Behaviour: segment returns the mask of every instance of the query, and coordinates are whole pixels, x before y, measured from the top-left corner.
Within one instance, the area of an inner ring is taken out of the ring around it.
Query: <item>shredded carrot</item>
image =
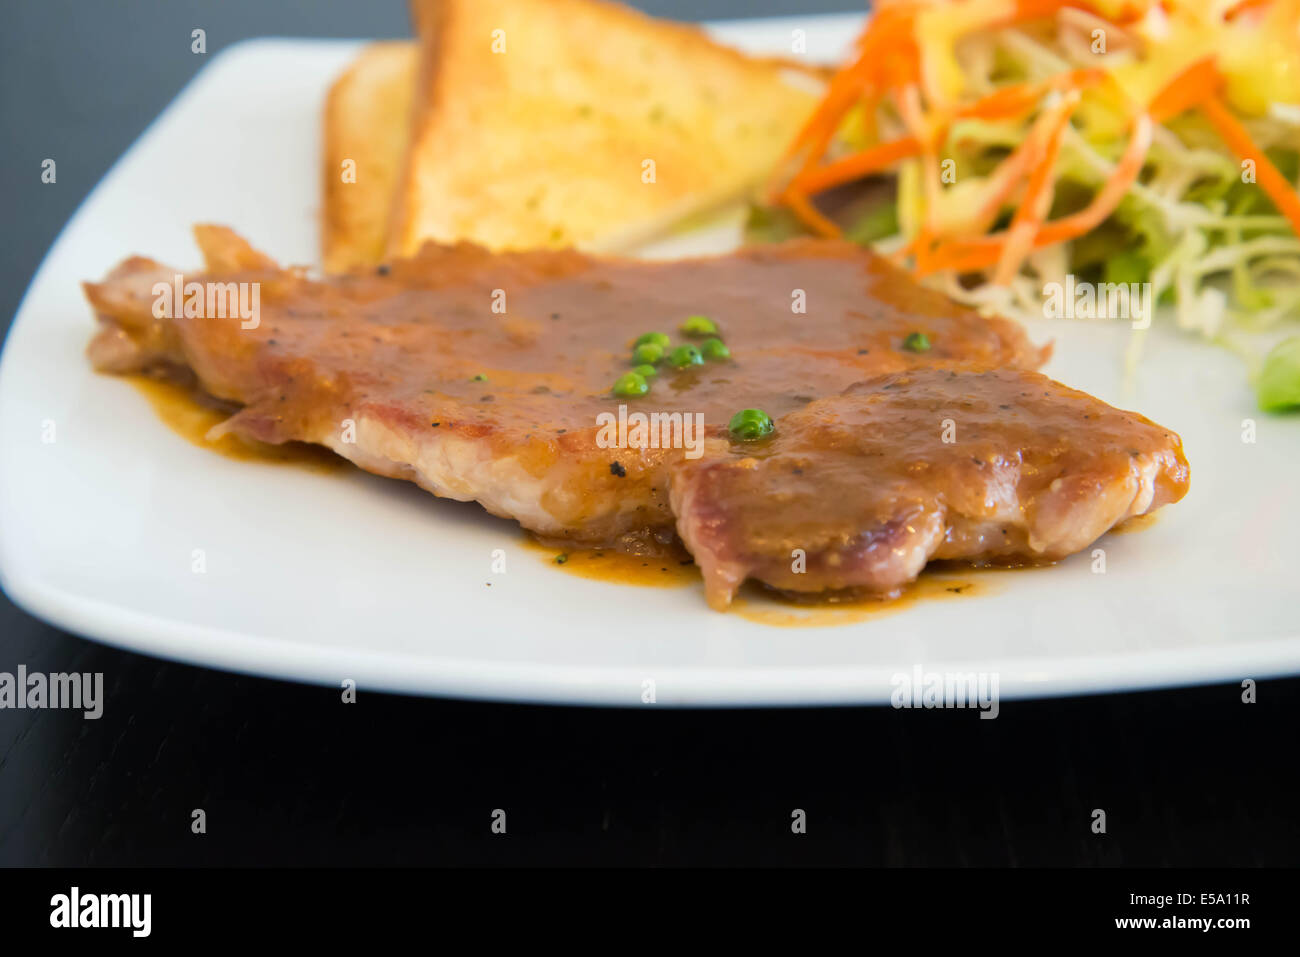
[[[1224,16],[1225,20],[1231,21],[1240,15],[1249,11],[1261,9],[1271,5],[1274,0],[1240,0],[1225,12]]]
[[[1090,69],[1070,71],[1056,75],[1042,82],[1013,84],[1003,87],[973,103],[959,107],[953,115],[957,118],[976,118],[988,120],[1015,118],[1029,113],[1043,98],[1048,92],[1063,92],[1073,89],[1080,89],[1103,80],[1107,74],[1100,70]]]
[[[915,155],[921,147],[916,139],[910,136],[869,148],[819,167],[802,172],[791,182],[792,188],[805,193],[817,193],[836,185],[859,179],[878,172],[905,158]]]
[[[1030,135],[1042,137],[1041,153],[1009,230],[993,281],[998,285],[1007,285],[1019,271],[1026,256],[1031,252],[1034,239],[1047,216],[1055,192],[1052,177],[1065,129],[1079,99],[1076,93],[1045,113]]]
[[[1174,77],[1151,101],[1148,111],[1154,122],[1161,123],[1189,109],[1217,93],[1223,81],[1215,63],[1214,57],[1206,57],[1193,63]]]
[[[1047,223],[1039,231],[1032,246],[1039,249],[1075,238],[1094,229],[1112,213],[1139,175],[1150,147],[1152,126],[1149,116],[1141,114],[1134,120],[1132,133],[1124,154],[1090,204],[1081,211]],[[960,272],[968,272],[990,268],[998,264],[1008,234],[1004,231],[984,236],[952,241],[936,252],[932,260],[933,269],[953,269]]]
[[[1287,180],[1254,141],[1249,133],[1218,96],[1211,96],[1201,104],[1201,108],[1232,151],[1242,160],[1248,160],[1254,163],[1258,185],[1263,189],[1281,213],[1287,217],[1296,233],[1300,233],[1300,198],[1294,185]]]
[[[985,196],[978,209],[972,223],[980,232],[986,231],[993,223],[1023,178],[1032,170],[1040,155],[1038,139],[1032,134],[1025,137],[1012,153],[997,166],[990,176]],[[1072,75],[1076,83],[1075,89],[1082,89],[1105,77],[1100,71],[1076,71]],[[1041,89],[1048,84],[1036,84]]]
[[[806,195],[792,190],[787,190],[783,197],[785,202],[801,221],[816,233],[829,238],[838,238],[841,234],[839,227],[820,212]]]
[[[983,232],[993,224],[1023,178],[1031,170],[1035,157],[1036,145],[1027,137],[994,171],[990,178],[985,197],[976,214],[973,225]]]
[[[994,235],[971,240],[946,240],[935,244],[924,260],[918,253],[916,273],[923,277],[939,271],[950,270],[959,274],[986,270],[996,265],[1000,255],[1000,243]]]
[[[1151,143],[1153,125],[1148,114],[1139,114],[1134,120],[1130,140],[1122,156],[1109,177],[1087,207],[1080,211],[1047,224],[1040,234],[1036,247],[1051,245],[1085,234],[1100,225],[1119,205],[1124,196],[1137,180],[1145,163]]]
[[[990,272],[993,283],[1010,283],[1033,251],[1072,240],[1095,229],[1112,214],[1139,179],[1150,149],[1154,125],[1199,107],[1229,149],[1241,159],[1254,162],[1258,183],[1300,235],[1300,192],[1279,172],[1220,96],[1225,83],[1214,54],[1189,62],[1145,104],[1134,102],[1105,69],[1069,69],[1043,79],[1003,84],[981,96],[958,95],[941,84],[921,35],[931,26],[942,30],[942,12],[929,0],[877,0],[875,15],[856,42],[853,59],[835,75],[823,100],[791,145],[770,193],[818,235],[839,236],[840,230],[815,206],[814,197],[826,190],[876,174],[914,157],[920,163],[922,196],[917,232],[892,255],[922,276],[935,271]],[[1086,90],[1107,81],[1127,108],[1131,130],[1123,152],[1084,209],[1052,221],[1046,220],[1056,193],[1056,167],[1072,115]],[[982,183],[972,212],[963,214],[959,225],[941,225],[938,214],[946,196],[939,172],[940,160],[954,122],[968,120],[1029,122],[1029,131]],[[1066,8],[1084,11],[1115,27],[1131,25],[1163,6],[1169,16],[1174,12],[1167,0],[1126,0],[1121,4],[1087,0],[1011,0],[983,5],[972,1],[966,9],[986,12],[963,18],[962,34],[1054,18]],[[870,144],[846,156],[826,157],[850,110],[861,109]],[[1219,6],[1213,15],[1224,23],[1251,11],[1300,10],[1300,0],[1243,0]],[[889,115],[880,105],[892,99],[905,132],[883,142],[877,122]],[[1007,229],[990,232],[1002,211],[1014,202],[1017,208]],[[974,235],[953,235],[970,228]]]
[[[919,88],[913,84],[899,90],[895,98],[899,113],[911,137],[919,142],[922,174],[922,186],[925,197],[925,212],[922,225],[927,229],[933,228],[942,192],[942,187],[935,131],[928,123],[922,108]]]
[[[917,269],[921,270],[928,269],[935,239],[923,224],[919,229],[917,235],[913,241],[905,247],[905,254],[910,253],[914,255]]]
[[[844,115],[861,96],[880,87],[885,71],[881,64],[899,55],[916,57],[915,40],[909,37],[914,16],[910,6],[896,7],[891,5],[882,8],[873,19],[870,26],[859,38],[860,53],[856,59],[832,78],[827,94],[793,141],[785,158],[786,163],[808,147],[813,154],[822,154]]]
[[[1255,165],[1257,182],[1296,231],[1300,234],[1300,196],[1254,141],[1244,126],[1226,106],[1219,94],[1224,82],[1211,56],[1195,62],[1176,77],[1153,99],[1150,110],[1154,121],[1160,122],[1186,110],[1199,106],[1228,146],[1239,159],[1251,161]],[[1243,0],[1232,12],[1267,4]]]
[[[846,110],[865,88],[869,79],[860,60],[849,68],[841,71],[833,77],[825,98],[800,130],[787,153],[786,160],[792,158],[804,147],[821,138],[822,134],[828,132],[833,135],[835,127]]]

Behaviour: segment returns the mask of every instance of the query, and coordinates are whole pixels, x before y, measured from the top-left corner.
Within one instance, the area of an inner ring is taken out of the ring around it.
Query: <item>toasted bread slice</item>
[[[408,141],[412,98],[418,61],[418,48],[413,42],[382,42],[367,47],[330,88],[324,113],[322,256],[327,272],[340,272],[357,265],[373,265],[383,258],[388,235],[392,204]],[[352,160],[350,172],[343,164]]]
[[[422,51],[407,160],[397,188],[388,253],[393,256],[413,254],[424,240],[471,240],[494,249],[575,246],[594,251],[620,251],[659,233],[683,218],[740,197],[764,179],[817,102],[821,73],[782,60],[753,58],[718,44],[694,27],[653,19],[620,5],[592,0],[411,0]]]

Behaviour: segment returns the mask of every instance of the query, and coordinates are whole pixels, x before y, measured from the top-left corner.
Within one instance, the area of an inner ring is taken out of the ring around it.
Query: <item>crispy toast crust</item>
[[[412,0],[421,49],[410,141],[393,208],[388,255],[411,255],[424,240],[472,240],[493,249],[576,246],[593,251],[620,251],[663,231],[683,218],[741,197],[766,177],[816,102],[821,71],[773,58],[754,58],[716,43],[695,27],[657,20],[622,6],[597,0]]]
[[[418,62],[418,47],[407,40],[373,44],[365,49],[332,86],[326,98],[323,120],[322,183],[322,258],[326,271],[333,273],[380,262],[384,256],[397,181],[401,173],[409,135],[410,110]],[[349,160],[355,165],[350,179],[344,177],[344,163]]]

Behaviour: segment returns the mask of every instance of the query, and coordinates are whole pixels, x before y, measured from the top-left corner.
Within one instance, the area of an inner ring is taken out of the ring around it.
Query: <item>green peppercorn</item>
[[[648,344],[653,344],[657,345],[662,349],[666,350],[671,342],[670,337],[666,334],[659,332],[649,332],[640,336],[633,345],[638,346]]]
[[[739,411],[730,419],[729,430],[733,438],[739,441],[753,441],[769,435],[774,431],[775,427],[771,417],[761,410],[749,408]]]
[[[620,377],[615,383],[612,390],[615,395],[626,397],[636,397],[645,395],[649,390],[649,386],[644,376],[636,372],[629,372]]]
[[[636,346],[633,351],[633,362],[638,365],[647,364],[652,365],[662,360],[664,353],[664,347],[654,342],[648,342]]]
[[[723,343],[721,339],[715,337],[707,340],[701,345],[701,352],[706,360],[719,361],[729,358],[730,354],[729,348]]]
[[[701,315],[692,315],[686,319],[680,328],[682,333],[688,336],[697,337],[717,334],[718,330],[714,322],[708,317]]]
[[[684,368],[689,366],[702,364],[704,360],[699,348],[693,345],[685,345],[675,348],[669,355],[669,363],[678,368]]]

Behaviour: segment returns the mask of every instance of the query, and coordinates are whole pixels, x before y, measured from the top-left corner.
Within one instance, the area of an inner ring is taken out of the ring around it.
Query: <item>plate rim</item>
[[[0,585],[14,603],[35,617],[100,644],[180,663],[307,684],[338,687],[340,674],[356,681],[358,689],[399,694],[501,702],[646,708],[638,697],[645,671],[626,666],[558,666],[535,662],[484,662],[458,658],[424,659],[393,654],[332,649],[327,653],[292,639],[222,629],[150,615],[64,591],[14,573],[0,549]],[[1264,679],[1293,675],[1300,638],[1284,637],[1203,649],[1193,660],[1174,650],[1122,655],[1006,659],[1001,663],[1033,678],[1016,680],[999,689],[999,701],[1010,701],[1234,683],[1223,677],[1223,668],[1245,656],[1255,665],[1243,678]],[[877,667],[845,666],[714,668],[655,665],[657,699],[652,706],[679,708],[882,706],[890,703],[891,677],[899,672]],[[1161,665],[1160,677],[1145,668],[1138,674],[1098,675],[1109,670],[1131,672],[1134,660]],[[944,662],[953,671],[979,671],[974,662]],[[1087,661],[1088,671],[1081,679],[1070,666]]]

